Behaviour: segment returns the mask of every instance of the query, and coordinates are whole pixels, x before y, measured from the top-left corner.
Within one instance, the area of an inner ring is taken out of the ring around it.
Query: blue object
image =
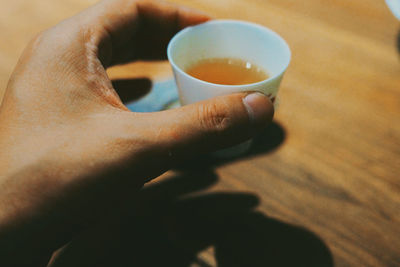
[[[154,83],[149,94],[138,100],[133,102],[127,103],[126,105],[128,109],[134,112],[154,112],[163,110],[168,108],[172,104],[178,101],[178,94],[176,86],[174,79],[170,79],[172,80],[168,80]]]

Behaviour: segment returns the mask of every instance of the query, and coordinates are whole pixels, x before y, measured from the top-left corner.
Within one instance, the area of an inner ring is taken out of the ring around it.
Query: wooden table
[[[162,198],[160,202],[155,201],[151,211],[135,219],[123,236],[134,235],[132,239],[121,241],[118,249],[97,243],[89,246],[93,249],[92,258],[104,258],[107,253],[116,252],[122,259],[131,257],[156,266],[196,266],[246,266],[400,266],[400,23],[390,13],[382,0],[309,0],[305,1],[287,0],[176,0],[181,3],[203,10],[218,18],[229,18],[247,20],[270,27],[286,39],[292,49],[293,59],[280,89],[281,103],[273,124],[263,139],[258,141],[251,154],[238,159],[221,162],[201,161],[187,164],[185,168],[167,173],[162,182],[146,191],[152,200]],[[2,37],[0,44],[0,97],[6,86],[7,80],[25,44],[37,31],[50,26],[95,2],[91,0],[67,0],[61,1],[39,0],[1,0],[0,30]],[[148,76],[158,79],[170,78],[171,74],[167,63],[147,64],[141,63],[112,69],[109,73],[112,78]],[[102,239],[105,244],[114,238],[110,235]],[[141,231],[133,230],[136,223]],[[142,241],[140,245],[135,244],[135,240]],[[180,195],[190,193],[185,198]]]

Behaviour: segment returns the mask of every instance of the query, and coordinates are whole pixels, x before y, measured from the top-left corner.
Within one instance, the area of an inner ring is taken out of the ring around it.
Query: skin
[[[272,120],[273,108],[268,98],[259,94],[240,93],[216,98],[172,110],[153,113],[132,113],[124,106],[106,74],[105,69],[112,65],[138,60],[160,59],[164,57],[166,44],[175,33],[184,27],[206,21],[209,17],[197,11],[163,2],[151,1],[114,0],[102,2],[38,34],[26,47],[9,81],[0,111],[0,266],[46,266],[53,252],[65,244],[78,234],[92,227],[103,218],[110,218],[119,212],[128,197],[137,192],[148,181],[160,175],[183,158],[229,146],[244,141],[263,129]]]

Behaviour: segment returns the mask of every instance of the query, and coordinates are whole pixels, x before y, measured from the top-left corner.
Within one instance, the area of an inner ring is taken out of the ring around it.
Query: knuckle
[[[220,105],[216,103],[208,103],[199,105],[198,112],[198,117],[202,128],[209,132],[216,133],[221,133],[225,131],[231,127],[232,121],[224,105]]]
[[[58,51],[62,51],[66,48],[72,43],[79,41],[78,36],[79,31],[77,31],[72,27],[66,23],[60,23],[52,27],[42,31],[37,34],[32,38],[31,43],[35,47],[43,47],[43,49],[51,47],[56,47]]]
[[[46,31],[41,31],[31,38],[30,42],[28,43],[28,47],[33,48],[33,49],[38,47],[47,37],[47,35]]]
[[[43,55],[48,54],[53,50],[50,48],[54,47],[59,46],[58,41],[58,39],[54,37],[54,33],[52,32],[52,28],[45,30],[38,33],[32,38],[31,39],[26,48],[26,49],[34,54],[31,55],[36,55],[38,54]],[[62,49],[58,49],[59,52]]]

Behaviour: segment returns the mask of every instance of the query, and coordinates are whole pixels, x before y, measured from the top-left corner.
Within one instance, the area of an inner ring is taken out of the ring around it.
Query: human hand
[[[209,17],[195,11],[162,2],[150,1],[117,0],[103,1],[75,16],[41,33],[33,39],[23,53],[10,79],[0,110],[0,261],[27,263],[31,266],[33,261],[39,262],[86,227],[107,216],[147,181],[156,177],[183,158],[229,146],[245,140],[264,128],[272,118],[273,108],[267,97],[257,94],[240,93],[222,97],[172,110],[154,113],[132,113],[123,105],[106,74],[105,69],[110,66],[129,61],[162,57],[169,38],[182,27],[206,21]]]

